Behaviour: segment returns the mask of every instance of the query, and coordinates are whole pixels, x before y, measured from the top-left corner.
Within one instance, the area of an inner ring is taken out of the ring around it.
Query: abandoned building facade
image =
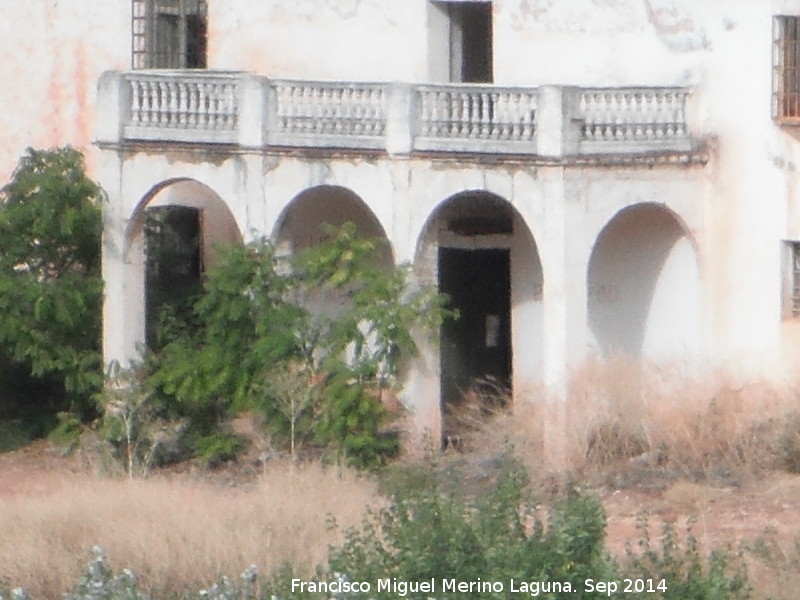
[[[321,240],[320,223],[353,222],[363,235],[387,239],[386,264],[410,262],[416,278],[449,294],[463,317],[442,330],[439,343],[425,348],[408,377],[403,396],[418,429],[441,432],[442,403],[476,379],[492,377],[509,385],[515,402],[563,398],[571,372],[587,360],[619,354],[696,370],[722,368],[755,376],[792,369],[798,357],[800,296],[800,0],[105,0],[35,1],[2,8],[14,15],[0,23],[5,39],[20,39],[18,55],[7,71],[9,101],[21,105],[5,126],[0,175],[5,180],[23,147],[71,143],[86,150],[92,174],[106,190],[104,253],[104,350],[106,361],[134,359],[147,337],[145,214],[171,205],[197,240],[196,272],[213,262],[214,245],[269,236],[282,251],[293,252]]]

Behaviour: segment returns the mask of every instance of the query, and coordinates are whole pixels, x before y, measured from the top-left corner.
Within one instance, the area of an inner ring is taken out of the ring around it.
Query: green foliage
[[[746,576],[725,553],[714,553],[703,559],[693,539],[681,549],[668,529],[659,548],[650,548],[645,537],[643,553],[631,555],[623,566],[610,558],[604,548],[605,516],[598,500],[574,490],[551,507],[547,521],[539,520],[525,508],[533,504],[528,496],[525,473],[514,461],[506,461],[497,480],[475,499],[458,492],[448,482],[446,491],[438,478],[418,477],[423,487],[414,489],[400,488],[393,493],[390,506],[367,517],[360,528],[347,531],[344,545],[331,550],[329,568],[319,571],[314,580],[329,581],[340,579],[372,582],[370,598],[391,600],[400,596],[395,590],[377,592],[376,580],[390,578],[402,582],[421,582],[435,579],[437,589],[424,595],[443,600],[450,598],[510,598],[510,580],[515,579],[518,595],[538,595],[551,600],[607,598],[610,591],[595,584],[599,582],[614,582],[619,586],[614,594],[641,600],[745,600],[748,596]],[[442,579],[464,582],[503,582],[503,591],[455,591],[443,589]],[[279,598],[319,597],[313,594],[288,594],[293,571],[290,567],[270,584],[269,593]],[[540,586],[538,590],[520,591],[522,582]],[[587,579],[595,582],[591,588],[586,585]],[[622,592],[630,578],[629,591]],[[645,584],[638,591],[636,581]]]
[[[604,519],[602,510],[597,501],[589,497],[574,495],[554,507],[546,527],[523,509],[528,503],[525,473],[512,461],[505,465],[497,483],[480,498],[471,500],[457,492],[444,493],[436,483],[418,491],[397,491],[389,507],[367,519],[361,529],[348,531],[345,545],[332,551],[330,561],[331,571],[346,573],[351,579],[375,581],[379,578],[396,578],[400,581],[424,581],[434,578],[439,582],[443,578],[459,581],[504,581],[505,592],[459,592],[436,589],[435,598],[507,598],[509,580],[572,582],[573,588],[583,591],[583,577],[604,577],[613,574],[613,564],[603,551]],[[568,593],[562,597],[593,598],[601,595]],[[374,593],[375,598],[395,598],[396,593]]]
[[[208,435],[197,437],[193,440],[192,445],[196,456],[205,462],[207,466],[214,467],[225,461],[232,460],[245,448],[245,442],[238,436],[232,432],[222,431],[218,431]]]
[[[100,308],[102,293],[100,270],[100,247],[102,224],[99,187],[86,176],[81,153],[68,147],[49,151],[29,150],[22,158],[11,182],[0,190],[0,302],[0,346],[9,357],[29,366],[33,376],[53,375],[62,381],[73,409],[85,416],[91,409],[89,399],[102,383],[100,344]]]
[[[69,454],[77,448],[79,444],[81,435],[84,431],[84,427],[80,420],[72,413],[64,412],[57,413],[57,425],[47,436],[48,440],[59,446],[61,446],[65,454]]]
[[[290,262],[278,260],[265,239],[248,246],[228,248],[207,277],[204,291],[194,305],[191,325],[175,319],[160,328],[171,336],[158,353],[151,383],[165,395],[172,396],[184,413],[207,424],[207,434],[228,414],[255,407],[261,410],[269,427],[288,438],[293,455],[298,443],[313,441],[333,449],[344,460],[362,467],[379,464],[398,450],[398,440],[382,431],[388,416],[380,401],[382,392],[398,385],[403,359],[417,352],[414,331],[432,331],[448,316],[442,296],[431,290],[409,290],[407,265],[386,270],[375,263],[379,241],[358,238],[354,224],[347,224],[338,230],[328,229],[329,241],[300,254]],[[336,306],[318,302],[320,293],[335,293],[342,301]]]
[[[302,311],[286,300],[288,280],[277,273],[272,248],[264,242],[250,247],[234,246],[226,249],[219,263],[209,271],[204,292],[194,306],[195,328],[175,323],[169,328],[173,339],[166,343],[157,358],[157,365],[151,379],[152,384],[177,400],[186,414],[197,416],[213,425],[229,412],[251,407],[266,368],[298,355],[298,347],[295,333],[302,318]]]
[[[628,571],[636,574],[637,578],[664,578],[668,583],[668,589],[661,597],[665,600],[682,600],[688,598],[702,600],[744,600],[751,597],[745,569],[741,560],[729,553],[714,550],[707,559],[702,556],[697,541],[691,530],[691,522],[687,529],[685,539],[681,540],[673,525],[668,524],[664,526],[659,546],[653,546],[647,534],[647,520],[641,517],[638,524],[639,536],[639,551],[635,553],[629,550]],[[652,598],[652,594],[642,593],[638,598]]]

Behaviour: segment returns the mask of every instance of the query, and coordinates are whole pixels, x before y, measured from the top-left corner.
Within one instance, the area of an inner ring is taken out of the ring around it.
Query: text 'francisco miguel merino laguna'
[[[444,593],[448,592],[471,593],[501,593],[506,591],[535,597],[545,593],[595,592],[610,595],[617,593],[666,592],[666,580],[638,579],[626,579],[622,581],[601,581],[593,579],[585,579],[582,586],[570,582],[546,581],[523,581],[510,579],[507,584],[501,581],[486,581],[479,579],[472,581],[461,581],[454,579],[431,579],[419,581],[405,581],[394,578],[377,579],[375,586],[375,593],[388,592],[403,598],[408,595]],[[300,579],[292,579],[292,592],[303,592],[333,594],[360,593],[369,593],[373,591],[373,584],[366,581],[350,581],[340,578],[333,581],[304,581]]]

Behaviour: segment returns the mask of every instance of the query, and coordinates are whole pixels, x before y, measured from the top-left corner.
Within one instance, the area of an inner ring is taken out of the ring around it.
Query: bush
[[[605,516],[598,500],[574,490],[553,505],[546,520],[537,519],[527,507],[533,506],[526,487],[527,476],[512,460],[505,463],[498,479],[476,499],[456,491],[443,489],[435,479],[419,478],[430,483],[415,491],[397,490],[387,508],[366,518],[361,528],[348,531],[343,546],[331,550],[329,566],[310,579],[317,581],[367,581],[372,585],[368,598],[392,600],[402,596],[396,588],[377,590],[377,580],[394,580],[402,584],[435,580],[435,590],[410,593],[409,597],[507,599],[511,594],[511,578],[518,593],[543,596],[552,600],[606,598],[610,593],[597,582],[617,582],[619,593],[630,577],[632,590],[625,597],[643,599],[743,600],[748,597],[745,573],[724,553],[715,553],[704,561],[692,539],[685,551],[677,551],[676,538],[666,531],[662,548],[649,548],[620,566],[604,550]],[[267,586],[267,593],[281,599],[319,597],[311,593],[290,593],[294,569],[289,569]],[[443,588],[443,579],[479,583],[471,592]],[[634,581],[648,581],[640,591]],[[492,586],[493,581],[503,583],[502,590]]]
[[[86,176],[82,155],[71,147],[47,151],[29,150],[21,159],[11,182],[0,190],[0,309],[4,317],[0,323],[0,353],[26,367],[34,377],[55,379],[64,388],[70,410],[84,418],[94,415],[91,399],[102,383],[100,348],[100,310],[102,295],[100,268],[102,221],[100,204],[102,196],[100,188]]]
[[[203,435],[209,435],[229,415],[253,408],[259,409],[274,432],[285,436],[294,455],[297,444],[314,442],[332,450],[340,459],[363,468],[378,465],[397,452],[398,440],[383,430],[389,416],[380,401],[382,392],[398,385],[404,359],[418,351],[411,331],[434,331],[450,313],[443,309],[444,298],[432,290],[410,290],[408,265],[384,271],[373,266],[378,241],[360,239],[353,224],[345,224],[340,230],[328,230],[329,241],[304,252],[287,263],[278,259],[268,241],[227,249],[217,266],[208,272],[204,291],[194,305],[191,324],[175,320],[160,330],[171,335],[156,356],[151,383],[163,393],[174,398],[182,413],[192,418]],[[313,299],[323,290],[336,291],[344,300],[333,312],[314,306]]]

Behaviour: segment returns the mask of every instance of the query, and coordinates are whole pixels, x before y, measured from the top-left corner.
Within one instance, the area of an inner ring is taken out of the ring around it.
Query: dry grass
[[[759,475],[772,470],[800,467],[800,398],[798,382],[738,384],[719,374],[689,379],[673,369],[646,367],[620,359],[603,364],[590,363],[573,376],[566,402],[548,404],[543,393],[486,422],[482,431],[472,435],[466,448],[494,453],[504,444],[511,443],[526,463],[540,471],[567,473],[582,477],[613,472],[620,468],[630,474],[650,470],[692,478],[723,477],[730,473]]]
[[[93,545],[103,545],[113,566],[133,568],[145,586],[159,590],[159,596],[168,597],[209,582],[208,578],[223,573],[235,575],[251,564],[258,564],[262,573],[280,568],[285,562],[312,567],[325,561],[328,544],[336,542],[340,534],[326,525],[331,515],[342,528],[359,523],[366,506],[379,502],[374,484],[349,472],[339,473],[311,465],[274,467],[252,486],[226,489],[217,483],[156,478],[140,481],[119,481],[95,478],[81,478],[62,484],[50,498],[20,494],[0,499],[0,575],[25,588],[36,598],[56,598],[79,578]]]

